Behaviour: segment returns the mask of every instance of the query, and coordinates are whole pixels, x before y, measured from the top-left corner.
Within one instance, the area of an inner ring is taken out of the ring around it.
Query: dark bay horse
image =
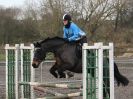
[[[50,72],[54,77],[59,78],[57,77],[64,78],[65,76],[65,75],[64,71],[68,70],[69,71],[77,73],[82,73],[82,58],[77,56],[77,42],[71,42],[71,43],[67,41],[62,38],[58,37],[53,37],[55,38],[48,38],[42,41],[34,43],[35,49],[36,49],[34,55],[32,66],[35,68],[38,68],[40,63],[44,60],[45,60],[46,55],[48,52],[52,52],[54,54],[56,62],[55,63],[52,67],[51,66]],[[128,85],[129,81],[127,78],[120,73],[116,64],[115,62],[114,65],[114,76],[117,82],[118,87],[120,84],[124,86]]]

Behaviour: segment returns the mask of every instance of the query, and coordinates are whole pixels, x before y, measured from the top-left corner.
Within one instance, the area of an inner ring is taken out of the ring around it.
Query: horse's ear
[[[34,47],[41,47],[41,44],[39,42],[35,42],[33,43]]]

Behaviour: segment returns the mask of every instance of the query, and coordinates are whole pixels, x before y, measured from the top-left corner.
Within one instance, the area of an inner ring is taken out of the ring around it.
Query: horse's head
[[[45,60],[46,54],[48,52],[54,52],[52,53],[56,52],[57,47],[59,47],[66,42],[65,41],[65,40],[61,38],[57,37],[53,37],[55,38],[48,38],[39,42],[34,43],[35,50],[34,55],[34,56],[33,60],[32,65],[34,68],[38,68],[39,64],[44,60]]]
[[[42,46],[40,42],[36,42],[35,44],[34,42],[34,48],[35,48],[33,60],[32,65],[34,68],[38,68],[40,63],[44,60],[45,60],[46,55],[46,51],[42,48]]]

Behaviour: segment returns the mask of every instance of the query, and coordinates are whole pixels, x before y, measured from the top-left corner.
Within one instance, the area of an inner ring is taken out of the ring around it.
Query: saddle
[[[71,44],[75,44],[76,42],[76,48],[75,53],[76,51],[76,55],[78,58],[82,58],[82,47],[83,43],[86,43],[87,41],[87,40],[86,36],[82,36],[84,37],[80,37],[82,38],[76,41],[68,42]],[[67,42],[69,41],[67,39],[63,39]]]
[[[76,46],[76,55],[78,58],[82,58],[82,44],[81,43],[77,43]]]

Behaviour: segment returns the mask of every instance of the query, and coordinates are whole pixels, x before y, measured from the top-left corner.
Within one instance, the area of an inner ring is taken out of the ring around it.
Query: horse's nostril
[[[37,68],[39,67],[35,64],[32,64],[33,68]]]

